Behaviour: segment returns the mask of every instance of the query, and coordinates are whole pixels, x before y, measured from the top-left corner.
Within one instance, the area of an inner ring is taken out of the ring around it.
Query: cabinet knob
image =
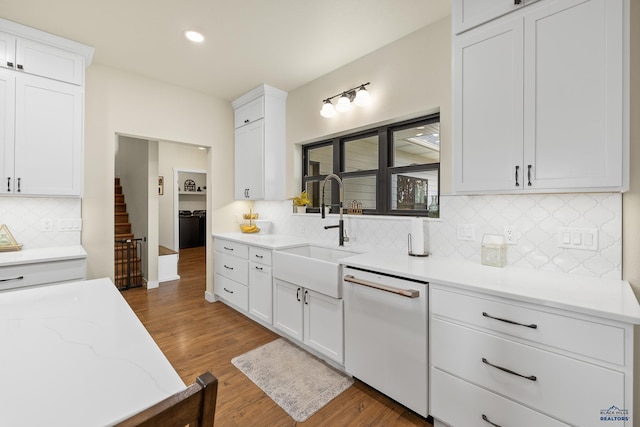
[[[514,5],[520,5],[522,4],[522,0],[514,0]]]
[[[19,64],[18,63],[17,67],[19,70],[23,70],[23,65]]]
[[[249,119],[245,119],[244,122],[245,124],[249,123]]]
[[[12,68],[14,67],[14,63],[9,61],[7,61],[7,67]]]

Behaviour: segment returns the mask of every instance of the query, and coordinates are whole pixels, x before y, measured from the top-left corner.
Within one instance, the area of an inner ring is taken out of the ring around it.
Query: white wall
[[[88,253],[87,274],[89,278],[113,276],[113,238],[114,232],[113,197],[115,141],[117,133],[147,139],[182,142],[211,148],[207,158],[209,189],[212,181],[218,183],[215,190],[207,194],[207,203],[214,231],[232,231],[237,225],[233,223],[234,204],[233,193],[233,161],[233,112],[230,103],[210,96],[148,79],[101,65],[95,64],[87,68],[85,108],[85,162],[82,243]],[[212,290],[212,274],[209,268],[207,274],[207,288]],[[211,261],[210,244],[207,248],[207,259]]]

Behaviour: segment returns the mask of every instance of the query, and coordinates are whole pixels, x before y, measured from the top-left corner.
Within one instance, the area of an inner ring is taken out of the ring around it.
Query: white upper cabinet
[[[262,85],[232,102],[235,112],[235,198],[239,200],[284,200],[286,171],[285,155],[286,133],[285,125],[286,117],[286,101],[287,93],[266,85]]]
[[[457,34],[484,23],[519,9],[538,0],[452,0],[454,32]]]
[[[93,52],[93,48],[5,20],[0,18],[0,151],[1,195],[50,196],[82,196],[84,76],[85,65],[90,63]]]
[[[476,28],[454,38],[453,138],[454,182],[456,191],[462,193],[500,192],[609,191],[625,191],[628,185],[628,137],[624,130],[628,122],[628,39],[625,35],[628,19],[624,12],[624,0],[545,0]]]

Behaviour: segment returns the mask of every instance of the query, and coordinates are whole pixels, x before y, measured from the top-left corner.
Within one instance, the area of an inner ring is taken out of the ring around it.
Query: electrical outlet
[[[517,229],[515,226],[505,225],[504,228],[504,234],[505,240],[507,244],[513,245],[517,243]]]
[[[53,222],[51,218],[45,218],[41,219],[41,231],[43,231],[48,232],[53,231]]]

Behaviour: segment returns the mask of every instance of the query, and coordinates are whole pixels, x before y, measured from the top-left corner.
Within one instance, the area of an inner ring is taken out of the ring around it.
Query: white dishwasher
[[[343,289],[345,325],[345,369],[351,375],[383,393],[424,417],[428,417],[428,409],[427,310],[428,302],[427,283],[347,266],[343,270]]]

